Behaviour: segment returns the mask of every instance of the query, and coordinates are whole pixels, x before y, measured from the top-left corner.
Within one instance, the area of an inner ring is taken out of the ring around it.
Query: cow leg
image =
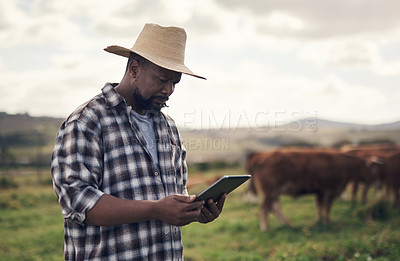
[[[292,225],[289,219],[284,216],[282,210],[281,205],[279,199],[278,199],[274,201],[273,204],[272,208],[275,214],[278,219],[279,220],[283,223],[289,226],[291,226]]]
[[[269,213],[271,209],[272,201],[264,196],[262,202],[260,206],[260,230],[263,231],[267,231],[269,228]]]
[[[322,213],[323,204],[322,201],[323,200],[322,195],[318,193],[319,194],[316,194],[315,198],[317,209],[317,221],[321,221],[322,219],[323,214]]]
[[[324,225],[329,225],[330,221],[330,214],[331,208],[333,204],[335,197],[335,196],[331,194],[332,195],[327,195],[326,197],[324,209],[324,213],[323,222]]]
[[[318,193],[316,196],[316,202],[318,210],[318,215],[317,220],[318,222],[322,222],[324,225],[328,225],[330,221],[329,218],[330,209],[332,205],[333,199],[332,192],[325,192],[323,193]]]
[[[358,191],[359,186],[358,182],[353,182],[352,185],[352,196],[351,201],[353,205],[355,204]]]
[[[324,206],[323,207],[324,211],[323,216],[323,224],[325,225],[329,225],[330,223],[330,212],[332,207],[335,200],[335,199],[339,197],[341,192],[344,188],[343,186],[343,188],[331,191],[325,191],[324,194],[324,198],[323,202]]]
[[[363,188],[362,194],[362,198],[361,202],[364,206],[367,202],[367,196],[370,185],[369,184],[365,184]]]

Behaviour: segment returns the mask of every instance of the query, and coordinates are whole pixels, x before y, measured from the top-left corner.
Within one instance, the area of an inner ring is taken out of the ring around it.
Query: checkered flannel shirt
[[[52,159],[52,172],[54,188],[59,200],[64,218],[65,241],[64,250],[66,260],[181,260],[183,255],[180,227],[169,225],[159,220],[155,220],[116,226],[95,226],[84,223],[86,212],[92,208],[104,193],[123,199],[140,200],[157,200],[172,194],[187,194],[186,187],[187,172],[186,161],[186,152],[175,124],[172,119],[160,112],[156,113],[153,117],[159,161],[158,168],[152,161],[145,145],[145,141],[130,113],[131,109],[110,83],[105,85],[101,93],[72,113],[62,125],[58,133]]]

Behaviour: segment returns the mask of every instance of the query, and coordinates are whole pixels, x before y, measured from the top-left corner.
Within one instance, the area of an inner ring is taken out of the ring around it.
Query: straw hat
[[[195,74],[185,66],[184,62],[186,38],[186,34],[183,28],[175,27],[164,27],[154,24],[145,24],[133,47],[130,49],[115,45],[109,46],[103,50],[129,58],[131,51],[145,58],[158,66],[171,70],[204,79],[206,78]]]

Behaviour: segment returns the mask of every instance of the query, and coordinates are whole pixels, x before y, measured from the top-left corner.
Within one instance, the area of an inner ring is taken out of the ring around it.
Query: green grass
[[[335,201],[331,214],[331,224],[325,227],[315,221],[316,213],[314,198],[310,196],[302,197],[296,200],[285,196],[281,197],[283,211],[292,221],[294,227],[286,227],[271,215],[271,229],[267,232],[259,232],[258,205],[246,204],[242,202],[242,194],[244,190],[243,186],[228,195],[223,212],[217,220],[208,224],[193,223],[183,228],[183,239],[185,260],[193,261],[202,260],[295,260],[300,261],[323,260],[400,260],[400,209],[394,209],[385,202],[373,202],[373,192],[369,197],[371,202],[366,206],[352,206],[350,202],[341,200]],[[0,260],[63,260],[63,219],[52,187],[44,182],[49,174],[45,173],[42,179],[37,179],[37,171],[22,170],[20,177],[13,172],[12,181],[18,185],[0,189]],[[211,170],[206,173],[196,172],[191,175],[205,175],[242,174],[241,168],[231,169],[222,170]],[[200,187],[189,192],[197,193]],[[10,179],[10,171],[6,177]]]
[[[63,255],[63,218],[52,187],[48,185],[47,186],[29,183],[19,183],[17,188],[4,189],[0,190],[0,229],[1,233],[0,240],[0,260],[64,260]]]
[[[223,212],[218,220],[206,225],[200,224],[191,224],[183,229],[183,236],[185,256],[187,260],[338,260],[400,260],[400,215],[399,210],[389,209],[384,220],[377,220],[369,218],[361,218],[357,211],[366,207],[352,207],[349,202],[337,200],[334,205],[331,215],[332,222],[328,227],[316,222],[316,211],[313,196],[307,196],[295,200],[288,197],[281,197],[284,213],[291,219],[293,226],[289,227],[279,223],[272,215],[271,220],[271,229],[267,232],[260,232],[259,228],[258,209],[256,205],[242,204],[241,191],[236,191],[228,196]],[[380,203],[371,203],[372,206]]]

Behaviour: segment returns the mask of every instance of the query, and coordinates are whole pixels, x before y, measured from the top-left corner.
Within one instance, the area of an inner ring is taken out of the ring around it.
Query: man
[[[186,152],[176,126],[172,119],[160,111],[174,90],[175,85],[180,81],[182,73],[200,78],[184,65],[184,56],[186,37],[185,31],[181,28],[146,24],[131,49],[115,46],[106,47],[106,51],[129,58],[125,74],[120,84],[106,84],[101,93],[74,111],[66,120],[60,128],[53,153],[52,166],[53,183],[64,216],[65,242],[65,260],[181,260],[183,256],[181,236],[181,226],[197,221],[203,223],[210,222],[219,216],[224,205],[225,195],[221,196],[218,202],[195,201],[195,196],[189,196],[186,189],[187,170],[186,163]]]

